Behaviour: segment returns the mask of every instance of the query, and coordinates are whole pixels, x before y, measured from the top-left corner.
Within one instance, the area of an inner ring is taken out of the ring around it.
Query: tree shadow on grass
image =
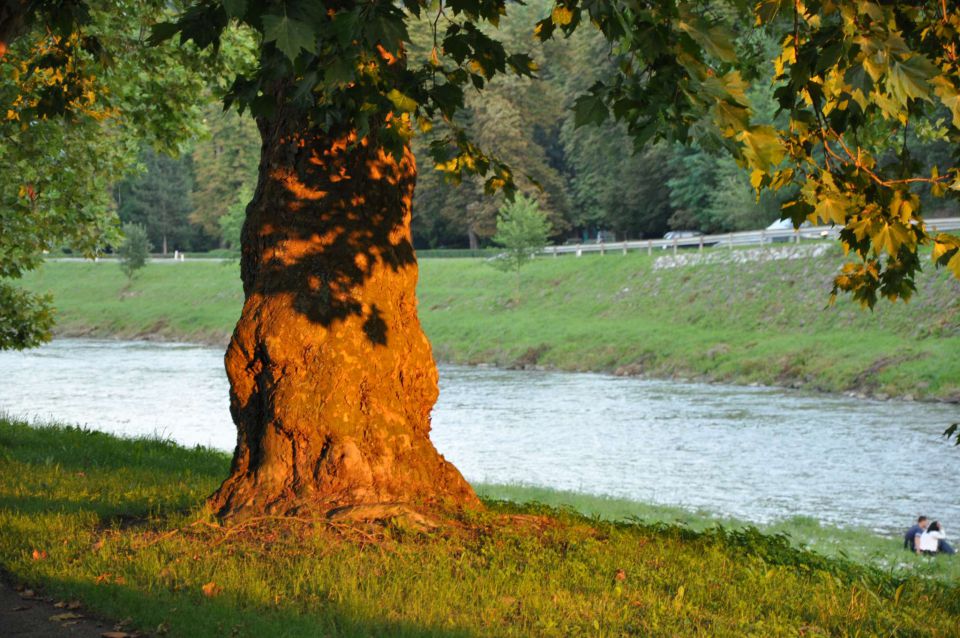
[[[228,636],[236,638],[298,638],[318,636],[343,637],[405,637],[470,638],[479,634],[468,629],[432,626],[408,621],[387,619],[340,602],[324,601],[312,609],[286,602],[268,605],[245,599],[228,591],[218,591],[215,596],[204,595],[201,588],[140,590],[129,585],[64,578],[42,578],[27,585],[40,588],[43,594],[63,600],[79,599],[85,605],[82,610],[107,620],[127,619],[123,629],[130,631],[134,629],[152,634],[159,631],[170,637],[213,638]],[[14,581],[18,574],[11,573]]]

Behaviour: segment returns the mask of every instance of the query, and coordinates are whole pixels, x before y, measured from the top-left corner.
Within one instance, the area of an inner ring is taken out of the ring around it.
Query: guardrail
[[[757,231],[746,231],[690,237],[665,239],[630,240],[618,242],[565,245],[545,247],[543,252],[549,255],[573,254],[577,256],[590,252],[594,253],[619,252],[625,255],[628,251],[645,250],[650,254],[656,249],[671,249],[675,254],[678,249],[695,247],[702,251],[705,247],[720,246],[732,248],[740,246],[790,242],[799,243],[803,240],[837,239],[839,235],[839,228],[834,226],[812,226],[799,229],[765,229]],[[925,223],[929,233],[954,230],[960,230],[960,217],[926,219]]]

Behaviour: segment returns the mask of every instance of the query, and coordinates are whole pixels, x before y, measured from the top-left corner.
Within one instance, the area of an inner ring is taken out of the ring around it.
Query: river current
[[[862,400],[834,395],[808,394],[774,388],[688,383],[586,374],[440,366],[441,394],[433,415],[433,441],[470,481],[535,485],[700,509],[761,523],[794,516],[810,516],[826,523],[866,526],[883,532],[901,528],[920,512],[939,518],[954,527],[960,525],[959,450],[945,443],[940,432],[960,415],[956,406],[930,403]],[[192,345],[126,341],[61,340],[24,353],[0,352],[0,410],[13,416],[78,425],[129,436],[157,435],[185,444],[232,450],[236,435],[228,411],[228,390],[220,349]]]

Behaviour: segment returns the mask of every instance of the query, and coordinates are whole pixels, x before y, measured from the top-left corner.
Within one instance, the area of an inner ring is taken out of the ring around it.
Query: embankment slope
[[[423,259],[419,292],[422,322],[440,361],[518,367],[536,367],[780,385],[827,391],[851,391],[868,395],[960,400],[960,283],[930,267],[918,279],[918,292],[909,304],[883,301],[871,312],[843,298],[828,306],[831,280],[843,259],[835,249],[785,258],[792,247],[744,251],[707,250],[703,258],[689,252],[677,266],[669,255],[619,254],[538,259],[523,270],[520,302],[514,300],[514,279],[476,259]],[[130,286],[115,263],[51,262],[25,280],[29,288],[54,294],[60,334],[173,339],[221,344],[226,342],[243,302],[236,263],[194,260],[176,264],[150,264]]]

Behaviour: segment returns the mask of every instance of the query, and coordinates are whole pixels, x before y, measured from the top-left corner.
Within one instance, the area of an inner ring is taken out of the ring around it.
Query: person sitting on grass
[[[946,536],[939,521],[933,521],[928,527],[920,536],[918,540],[918,551],[926,555],[933,555],[937,553],[944,553],[948,555],[952,555],[957,552],[946,540]]]
[[[927,529],[928,523],[928,518],[921,514],[918,518],[916,523],[909,528],[904,536],[904,548],[912,552],[920,552],[918,544],[919,537]]]

